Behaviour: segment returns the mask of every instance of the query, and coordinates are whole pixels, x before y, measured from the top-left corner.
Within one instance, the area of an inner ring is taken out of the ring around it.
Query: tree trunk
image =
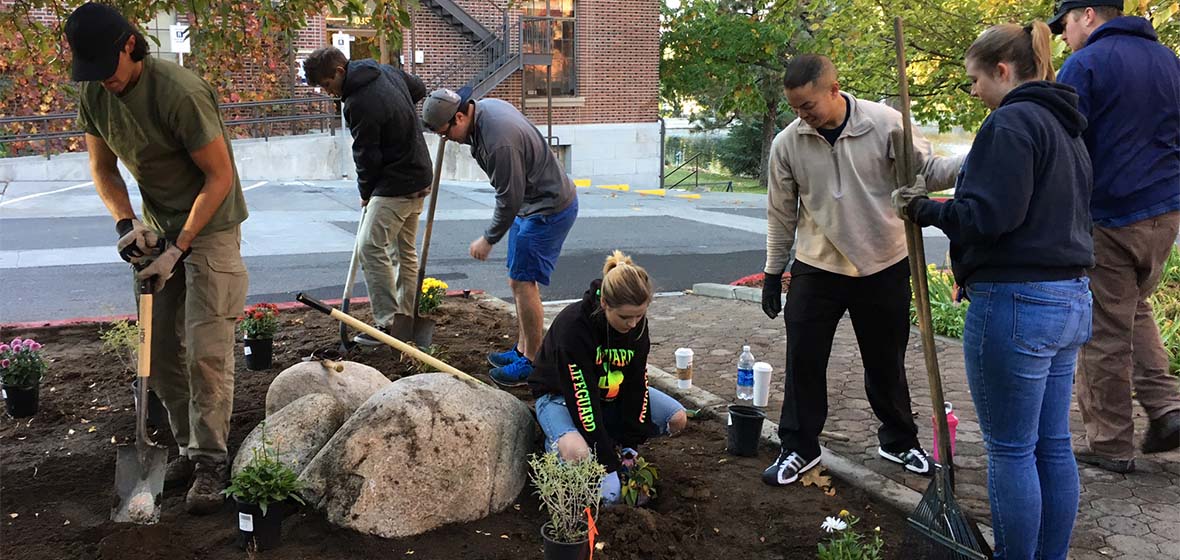
[[[771,146],[777,131],[777,103],[772,105],[768,105],[767,111],[763,114],[762,123],[762,139],[759,178],[761,187],[768,188],[769,172],[769,158]]]

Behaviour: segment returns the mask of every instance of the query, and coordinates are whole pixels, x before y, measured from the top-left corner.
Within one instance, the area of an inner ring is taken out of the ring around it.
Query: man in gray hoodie
[[[494,245],[507,235],[507,265],[518,318],[518,343],[513,349],[489,355],[488,360],[495,367],[488,373],[496,383],[508,387],[524,385],[533,368],[533,362],[542,340],[543,313],[538,284],[547,285],[564,241],[577,217],[578,207],[575,187],[538,129],[512,105],[499,99],[471,100],[471,88],[464,87],[457,92],[445,89],[433,91],[423,103],[422,121],[427,128],[452,141],[470,145],[472,156],[489,177],[496,192],[496,205],[492,222],[481,237],[471,243],[469,253],[476,260],[486,260]]]

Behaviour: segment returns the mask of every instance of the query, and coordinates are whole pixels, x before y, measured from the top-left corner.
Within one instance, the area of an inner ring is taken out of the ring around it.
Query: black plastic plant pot
[[[289,511],[288,505],[282,502],[270,504],[265,515],[257,505],[235,500],[237,507],[238,514],[237,518],[239,531],[237,542],[238,546],[244,550],[267,550],[277,548],[281,543],[281,531],[282,523]]]
[[[727,452],[732,455],[748,457],[757,456],[758,448],[762,427],[765,417],[765,412],[752,406],[744,405],[728,405]]]
[[[589,558],[590,554],[590,548],[588,539],[584,539],[578,542],[570,543],[559,542],[550,537],[550,523],[547,523],[541,527],[541,533],[544,542],[543,555],[544,560],[585,560]]]
[[[169,427],[168,413],[162,402],[156,393],[149,388],[148,395],[148,404],[146,421],[151,426],[158,429]],[[138,401],[138,391],[139,379],[138,377],[131,383],[131,388],[133,396],[133,401],[137,409],[140,404]]]
[[[273,351],[273,338],[244,338],[244,348],[245,360],[247,369],[255,371],[260,371],[270,369],[272,365]]]
[[[4,397],[6,411],[9,416],[13,418],[24,418],[33,416],[38,412],[39,398],[39,384],[28,387],[16,387],[5,385],[1,385]]]

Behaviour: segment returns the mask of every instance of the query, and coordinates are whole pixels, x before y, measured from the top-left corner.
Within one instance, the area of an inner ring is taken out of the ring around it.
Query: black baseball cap
[[[135,29],[122,15],[111,6],[94,2],[88,2],[78,7],[68,18],[65,25],[65,31],[72,54],[71,79],[81,82],[105,80],[113,75],[118,65],[119,57],[128,37]]]
[[[1055,14],[1051,20],[1047,22],[1052,33],[1057,34],[1061,34],[1065,28],[1061,20],[1069,11],[1080,8],[1104,6],[1119,8],[1121,10],[1124,5],[1123,0],[1059,0]]]

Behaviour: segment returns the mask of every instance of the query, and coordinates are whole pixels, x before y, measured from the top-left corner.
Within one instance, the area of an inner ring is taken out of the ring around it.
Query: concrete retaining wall
[[[595,185],[627,183],[634,189],[658,187],[661,164],[658,123],[633,123],[554,126],[553,134],[562,146],[567,146],[567,170],[575,179],[590,179]],[[296,180],[332,180],[355,177],[355,167],[351,153],[351,138],[346,132],[334,135],[316,134],[259,139],[235,140],[232,145],[241,180],[291,181]],[[87,181],[91,180],[87,154],[69,153],[50,157],[34,156],[0,159],[0,181]],[[471,156],[469,147],[451,144],[443,171],[443,180],[468,181],[488,181],[487,177]],[[437,135],[425,134],[432,158],[439,139]],[[125,178],[130,178],[125,169],[120,166]]]

